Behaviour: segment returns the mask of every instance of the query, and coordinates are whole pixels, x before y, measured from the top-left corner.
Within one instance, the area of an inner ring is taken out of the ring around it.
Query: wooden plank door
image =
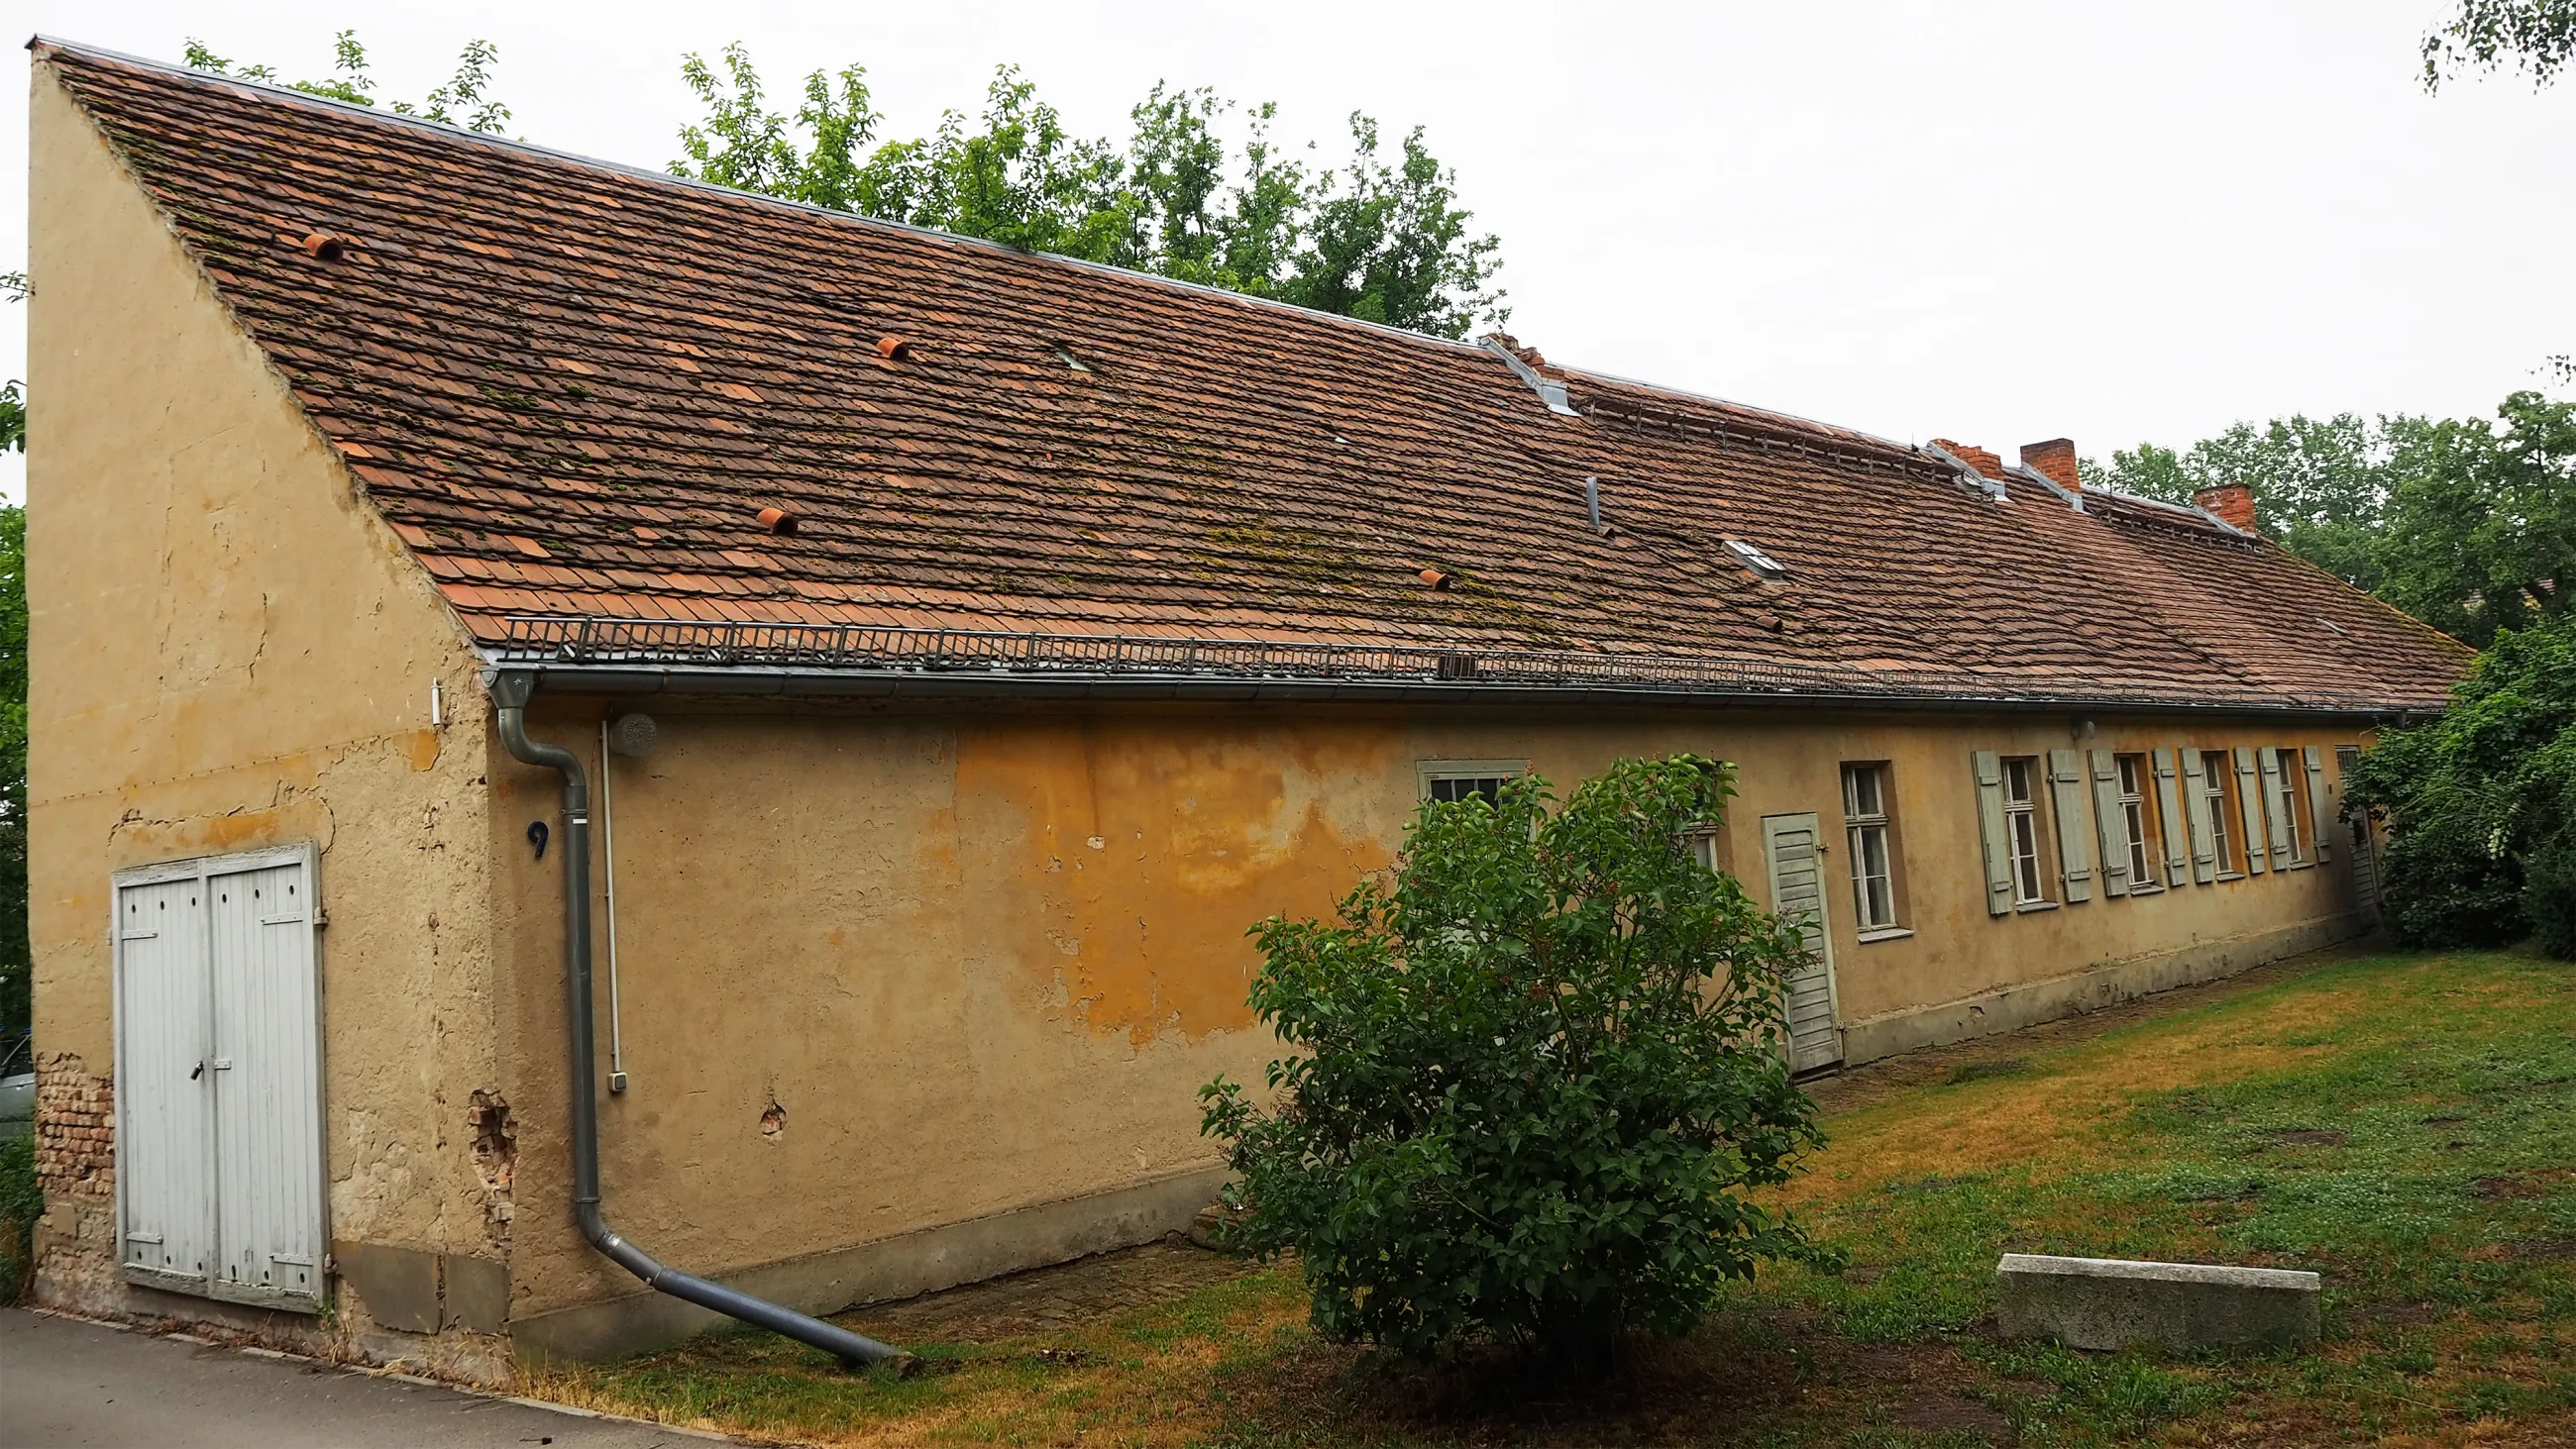
[[[1808,953],[1808,963],[1789,977],[1786,1003],[1792,1072],[1802,1073],[1839,1064],[1844,1053],[1837,1019],[1819,815],[1805,813],[1762,817],[1763,841],[1774,914],[1797,928]]]

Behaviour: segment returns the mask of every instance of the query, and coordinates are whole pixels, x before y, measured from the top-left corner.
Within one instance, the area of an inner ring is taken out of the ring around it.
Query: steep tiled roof
[[[514,616],[602,616],[668,623],[661,640],[705,639],[696,622],[804,626],[783,637],[848,640],[844,626],[1400,649],[1615,669],[1664,665],[1934,694],[2368,710],[2438,706],[2465,656],[2457,646],[2287,555],[2185,510],[2097,497],[2083,510],[2020,482],[2001,503],[1925,452],[1846,430],[1542,363],[1575,412],[1558,414],[1492,350],[691,184],[260,88],[41,42],[37,53],[95,121],[477,639],[498,650],[544,630]],[[1747,539],[1789,569],[1784,581],[1755,578],[1725,544]],[[1590,523],[1585,479],[1596,479],[1604,532]]]

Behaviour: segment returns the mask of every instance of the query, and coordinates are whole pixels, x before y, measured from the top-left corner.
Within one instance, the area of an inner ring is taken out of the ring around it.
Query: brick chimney
[[[2244,532],[2257,532],[2256,512],[2252,492],[2247,486],[2239,484],[2225,484],[2199,488],[2192,496],[2196,505]]]
[[[1933,438],[1931,443],[1958,458],[1987,478],[2000,481],[2005,477],[2000,455],[1973,445],[1961,444],[1945,438]]]
[[[2070,492],[2080,492],[2082,487],[2079,476],[2075,446],[2070,439],[2058,438],[2022,445],[2018,450],[2021,465],[2048,478]]]

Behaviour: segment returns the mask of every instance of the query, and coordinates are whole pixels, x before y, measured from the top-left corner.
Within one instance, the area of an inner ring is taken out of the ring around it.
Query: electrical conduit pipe
[[[525,708],[536,687],[533,674],[516,670],[496,673],[492,685],[499,737],[511,755],[522,762],[555,770],[563,779],[564,835],[559,848],[563,859],[571,1092],[570,1130],[573,1172],[573,1211],[584,1237],[601,1253],[658,1291],[817,1347],[856,1367],[890,1361],[907,1372],[916,1361],[902,1350],[662,1264],[609,1228],[602,1212],[599,1181],[589,897],[589,812],[586,776],[579,758],[563,746],[532,740],[525,731]]]

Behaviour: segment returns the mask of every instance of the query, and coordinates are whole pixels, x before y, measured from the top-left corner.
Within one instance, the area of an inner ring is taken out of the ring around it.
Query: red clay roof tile
[[[772,619],[1457,650],[1742,661],[1935,693],[2019,693],[2114,702],[2391,709],[2439,706],[2466,651],[2268,544],[2235,536],[2195,513],[2091,493],[2081,513],[2031,484],[1998,504],[1931,455],[1861,433],[1524,358],[1568,391],[1578,416],[1557,416],[1490,351],[1249,299],[669,180],[277,91],[40,43],[37,56],[98,123],[362,485],[487,647],[512,642],[512,610],[661,619]],[[1723,542],[1746,539],[1789,569],[1777,583],[1753,579]],[[354,241],[329,262],[278,239],[326,230]],[[1607,536],[1586,516],[1585,479],[1597,479]],[[764,506],[796,516],[792,535],[759,523]],[[529,577],[542,589],[451,582]]]

